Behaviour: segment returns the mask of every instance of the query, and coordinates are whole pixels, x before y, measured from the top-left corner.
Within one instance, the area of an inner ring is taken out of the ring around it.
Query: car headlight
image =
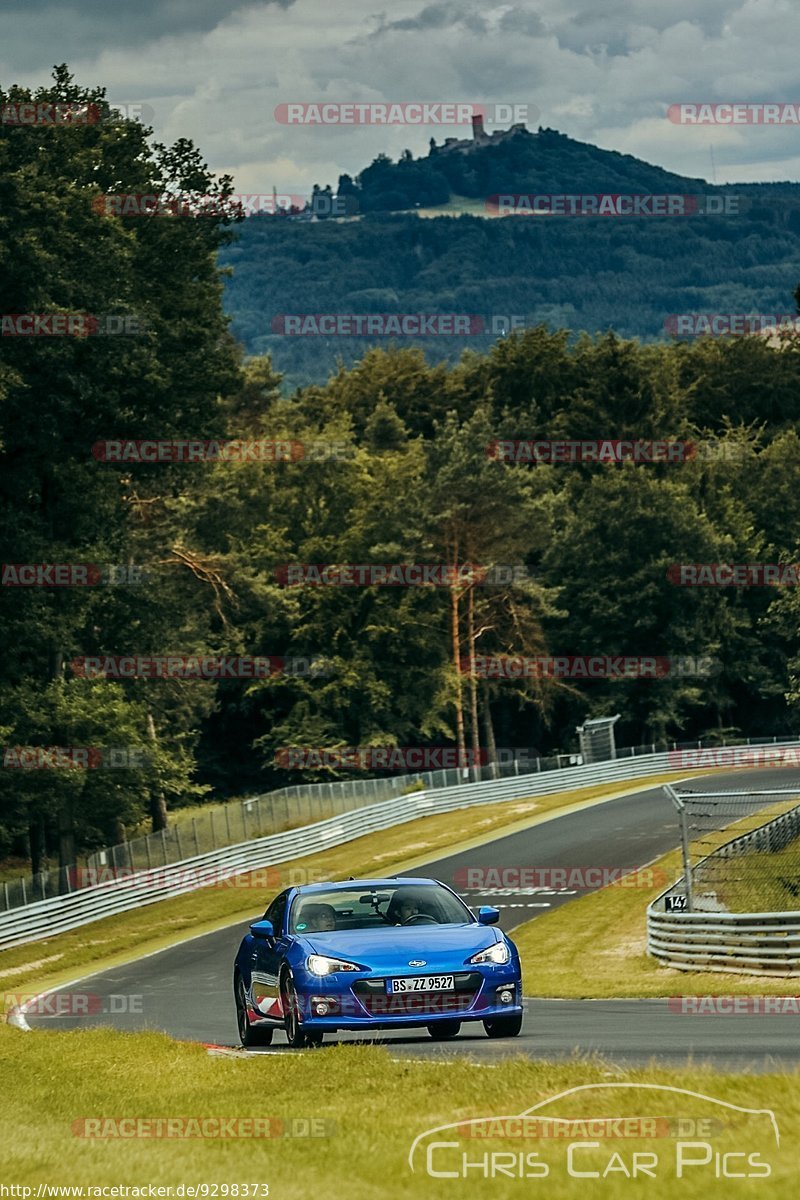
[[[348,961],[321,955],[313,954],[307,957],[306,964],[307,970],[311,973],[318,976],[326,976],[335,972],[354,972],[364,969]]]
[[[472,956],[468,961],[470,964],[484,964],[488,963],[497,964],[506,964],[510,959],[510,952],[508,946],[504,941],[500,941]]]

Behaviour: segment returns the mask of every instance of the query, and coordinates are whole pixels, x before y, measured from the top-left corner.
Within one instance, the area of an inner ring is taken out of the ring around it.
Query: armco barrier
[[[685,877],[681,877],[654,901],[647,909],[648,953],[663,965],[680,970],[794,977],[800,975],[800,910],[763,913],[738,913],[703,911],[668,913],[664,911],[665,897],[685,892]],[[800,805],[720,847],[697,864],[695,871],[714,856],[728,857],[754,850],[765,851],[781,849],[800,834]]]
[[[665,752],[538,774],[463,785],[402,796],[272,836],[221,849],[158,870],[102,883],[64,896],[49,898],[0,915],[0,949],[56,935],[103,918],[195,890],[206,884],[301,857],[422,817],[495,801],[528,798],[671,771],[686,770],[686,763],[677,763],[673,752]],[[800,742],[784,743],[782,749],[800,748]]]
[[[794,977],[800,975],[800,911],[762,914],[705,913],[662,914],[648,910],[648,952],[662,964],[680,970]]]

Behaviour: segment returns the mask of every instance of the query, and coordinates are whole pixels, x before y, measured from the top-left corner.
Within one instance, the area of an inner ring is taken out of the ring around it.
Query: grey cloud
[[[3,16],[3,37],[0,43],[0,63],[6,76],[1,83],[22,82],[19,73],[38,69],[55,62],[84,60],[112,48],[124,47],[139,48],[164,36],[202,33],[217,27],[235,11],[270,6],[291,7],[297,0],[136,0],[135,5],[115,5],[103,0],[21,0],[19,4],[6,4],[15,9],[14,14]]]
[[[444,1],[426,6],[418,13],[411,17],[389,21],[383,16],[370,36],[377,38],[387,33],[398,32],[416,32],[452,28],[460,24],[472,29],[478,29],[481,33],[486,27],[486,22],[474,11],[464,13],[464,3],[456,3]]]
[[[498,27],[505,32],[525,35],[533,38],[537,37],[546,36],[549,31],[539,12],[530,9],[514,8],[502,16]]]

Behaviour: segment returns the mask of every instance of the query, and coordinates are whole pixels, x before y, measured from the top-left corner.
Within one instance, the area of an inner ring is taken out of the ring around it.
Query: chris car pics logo
[[[731,1179],[767,1180],[779,1166],[780,1135],[774,1111],[730,1103],[693,1090],[657,1084],[615,1082],[579,1085],[540,1101],[522,1112],[468,1114],[449,1123],[427,1129],[415,1138],[407,1155],[410,1172],[431,1178],[469,1181],[506,1179],[527,1180],[536,1192],[536,1181],[547,1181],[540,1192],[564,1178],[591,1180],[594,1194],[616,1195],[620,1179],[673,1180],[677,1192],[684,1180],[702,1184]]]

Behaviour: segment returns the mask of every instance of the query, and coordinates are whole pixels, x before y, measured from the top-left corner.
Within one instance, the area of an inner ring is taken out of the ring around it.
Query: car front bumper
[[[487,967],[469,967],[454,971],[456,989],[448,992],[413,992],[392,994],[387,990],[387,974],[362,976],[350,983],[344,974],[336,974],[321,978],[304,971],[294,981],[299,1003],[301,1024],[310,1029],[335,1030],[381,1029],[422,1026],[444,1022],[481,1021],[520,1014],[522,1010],[522,989],[519,969],[512,963]]]

